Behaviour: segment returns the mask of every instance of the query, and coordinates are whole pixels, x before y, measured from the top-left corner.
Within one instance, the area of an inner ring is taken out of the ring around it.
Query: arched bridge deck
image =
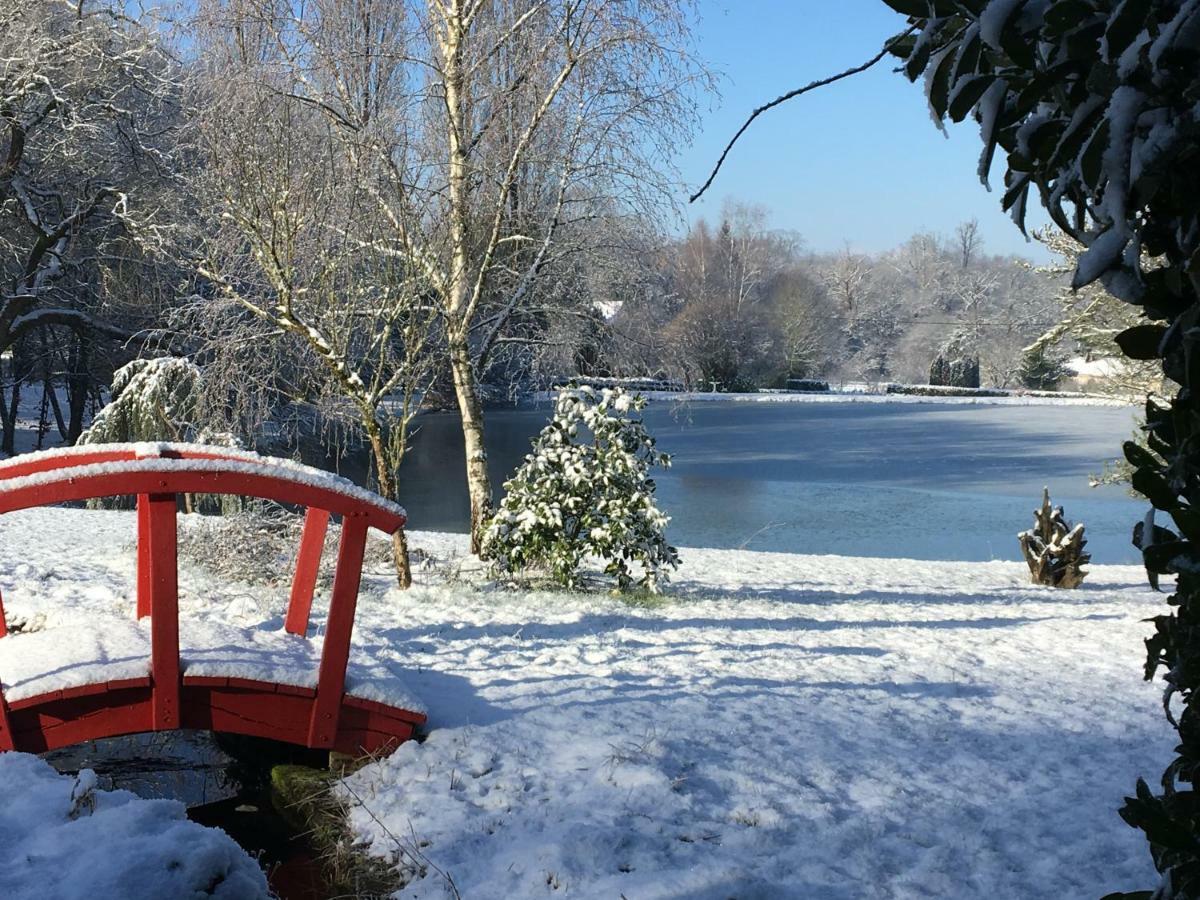
[[[238,733],[353,754],[376,752],[407,739],[426,718],[418,703],[388,671],[364,669],[350,660],[351,640],[368,528],[391,534],[405,524],[401,508],[336,476],[290,462],[217,447],[181,444],[91,445],[25,455],[0,463],[0,513],[59,503],[122,495],[137,497],[136,616],[95,624],[104,634],[9,633],[0,597],[0,749],[39,752],[85,740],[138,732],[193,728]],[[287,503],[307,509],[282,632],[251,632],[185,619],[182,646],[179,606],[176,516],[179,495],[190,493],[243,495]],[[308,637],[309,619],[325,537],[332,515],[341,517],[340,541],[323,640]]]

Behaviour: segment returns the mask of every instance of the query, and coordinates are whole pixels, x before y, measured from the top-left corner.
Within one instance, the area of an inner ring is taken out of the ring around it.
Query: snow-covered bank
[[[1088,897],[1154,883],[1145,841],[1115,815],[1137,776],[1159,772],[1173,744],[1154,687],[1141,682],[1143,620],[1158,603],[1137,567],[1096,567],[1082,590],[1055,592],[1028,586],[1022,565],[922,562],[684,549],[681,574],[664,603],[637,608],[607,596],[574,597],[548,592],[478,594],[429,585],[390,599],[403,623],[388,636],[432,712],[430,737],[355,775],[347,784],[363,804],[352,820],[382,854],[415,840],[465,897],[543,896],[659,898]],[[445,880],[431,870],[400,896],[447,897]],[[416,535],[416,546],[445,547],[445,538]]]
[[[413,591],[399,593],[383,571],[365,579],[353,650],[403,679],[430,709],[429,737],[363,769],[345,783],[354,827],[379,854],[424,872],[398,895],[409,899],[449,897],[448,878],[463,897],[748,898],[1087,897],[1152,885],[1155,877],[1144,840],[1115,814],[1138,775],[1153,777],[1164,768],[1174,740],[1161,712],[1159,687],[1141,681],[1143,620],[1162,607],[1137,566],[1096,566],[1081,590],[1056,592],[1030,586],[1020,562],[962,563],[682,549],[683,567],[663,598],[634,602],[607,594],[501,589],[462,563],[462,537],[416,532],[410,541],[424,556]],[[132,515],[55,509],[0,515],[0,585],[9,613],[36,626],[86,626],[97,610],[132,616]],[[222,621],[241,627],[276,627],[287,592],[221,581],[185,567],[181,580],[185,621]]]
[[[913,394],[873,393],[860,390],[835,390],[828,393],[789,393],[781,391],[765,391],[749,393],[638,391],[640,395],[657,402],[688,403],[716,402],[727,403],[854,403],[933,404],[996,406],[1059,406],[1063,405],[1121,407],[1132,405],[1129,401],[1096,395],[1074,395],[1054,396],[1023,394],[1008,396],[925,396]],[[532,402],[553,403],[558,391],[538,391],[529,395]]]
[[[263,871],[231,838],[221,831],[187,821],[183,804],[173,800],[145,800],[125,791],[97,790],[95,774],[85,769],[77,778],[60,774],[34,755],[0,752],[0,896],[14,900],[53,898],[60,900],[104,900],[110,898],[250,900],[271,897]]]

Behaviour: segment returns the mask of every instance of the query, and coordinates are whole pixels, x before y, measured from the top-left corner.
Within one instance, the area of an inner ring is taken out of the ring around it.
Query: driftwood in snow
[[[1048,488],[1044,488],[1041,508],[1034,511],[1034,528],[1017,534],[1022,551],[1030,569],[1032,582],[1056,587],[1077,588],[1088,574],[1081,568],[1090,561],[1090,554],[1085,552],[1084,526],[1081,522],[1073,527],[1065,520],[1062,507],[1051,507]]]

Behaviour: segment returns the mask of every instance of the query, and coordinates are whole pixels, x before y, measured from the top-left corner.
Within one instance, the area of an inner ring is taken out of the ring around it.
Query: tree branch
[[[785,102],[817,88],[822,87],[867,70],[879,62],[899,41],[913,32],[916,26],[910,26],[906,31],[888,40],[877,54],[862,64],[839,73],[810,83],[780,96],[766,104],[755,109],[728,143],[707,179],[699,189],[689,197],[689,203],[694,202],[702,196],[712,184],[731,150],[735,144],[759,115]]]

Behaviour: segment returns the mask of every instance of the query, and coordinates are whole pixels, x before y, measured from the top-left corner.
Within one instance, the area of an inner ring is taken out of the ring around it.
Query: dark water
[[[188,817],[200,824],[223,829],[263,865],[273,892],[283,900],[323,900],[331,894],[306,836],[296,831],[273,807],[269,791],[269,771],[272,764],[294,762],[317,766],[325,763],[325,755],[275,742],[196,731],[177,731],[130,735],[86,742],[41,755],[60,772],[75,774],[84,767],[96,771],[102,789],[124,789],[146,798],[172,798],[188,806]]]
[[[659,504],[672,518],[668,536],[677,545],[925,559],[980,560],[1018,557],[1015,532],[1027,528],[1044,484],[1072,521],[1084,521],[1096,562],[1138,562],[1138,553],[1129,544],[1129,531],[1145,510],[1120,487],[1089,488],[1088,473],[1099,473],[1134,430],[1134,409],[1084,406],[972,406],[959,404],[706,402],[681,405],[662,402],[649,405],[644,416],[661,449],[674,455],[673,468],[657,476]],[[466,531],[468,516],[462,444],[457,415],[435,412],[419,418],[420,427],[401,474],[404,501],[413,530]],[[498,491],[528,451],[530,440],[550,418],[547,406],[489,411],[486,420],[489,467]],[[366,477],[366,452],[341,461],[341,472],[357,479]]]

